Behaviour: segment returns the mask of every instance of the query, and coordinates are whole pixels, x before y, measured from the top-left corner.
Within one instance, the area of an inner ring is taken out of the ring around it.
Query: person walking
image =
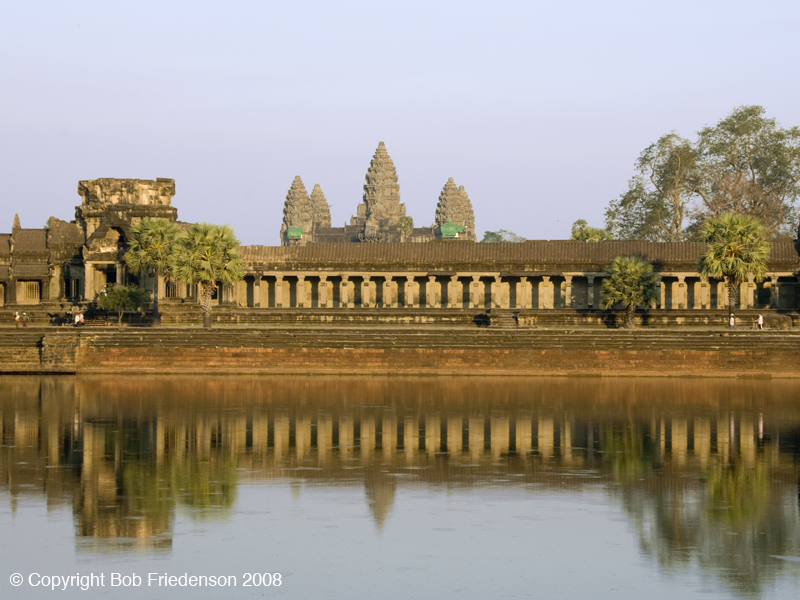
[[[730,330],[734,330],[735,324],[735,318],[733,314],[731,314],[730,317],[729,324],[729,328]]]
[[[757,329],[759,330],[763,330],[763,315],[759,313],[757,321]]]
[[[15,327],[18,328],[19,328],[20,322],[21,317],[18,311],[15,311]]]
[[[25,312],[23,312],[21,319],[23,327],[24,328],[26,328],[28,326],[29,318]]]

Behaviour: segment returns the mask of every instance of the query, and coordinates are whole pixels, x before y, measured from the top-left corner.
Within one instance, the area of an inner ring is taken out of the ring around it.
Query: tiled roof
[[[268,270],[315,268],[346,268],[444,270],[460,268],[503,270],[544,270],[570,267],[576,270],[595,270],[604,268],[617,256],[642,256],[659,268],[694,268],[706,245],[698,243],[657,243],[637,241],[613,241],[594,243],[574,241],[528,241],[523,243],[481,243],[443,242],[388,244],[351,243],[335,244],[312,244],[305,246],[247,246],[240,249],[240,256],[248,263],[257,264]],[[774,269],[795,270],[800,264],[800,258],[792,241],[777,241],[772,244],[769,266]]]
[[[14,234],[14,246],[15,252],[47,252],[47,246],[46,229],[19,229]]]
[[[11,257],[11,248],[10,244],[11,234],[0,234],[0,257]]]
[[[15,264],[13,269],[14,275],[17,279],[22,278],[41,278],[49,276],[49,268],[47,264],[23,264],[21,265]]]

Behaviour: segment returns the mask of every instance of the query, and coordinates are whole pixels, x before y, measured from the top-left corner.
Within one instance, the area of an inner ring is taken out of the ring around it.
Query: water
[[[93,597],[476,598],[797,598],[800,594],[800,382],[780,380],[549,378],[129,377],[3,377],[0,381],[2,444],[0,448],[0,594],[4,598]],[[195,582],[236,584],[236,588],[168,586],[170,575],[176,584]],[[22,575],[22,586],[10,585],[14,573]],[[62,592],[42,587],[67,582]]]

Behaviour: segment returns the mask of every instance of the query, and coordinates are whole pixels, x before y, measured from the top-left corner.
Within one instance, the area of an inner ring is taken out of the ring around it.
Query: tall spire
[[[400,190],[396,170],[383,142],[380,142],[372,159],[366,174],[362,204],[358,206],[357,216],[351,219],[351,224],[364,227],[364,235],[371,241],[376,241],[392,235],[397,235],[395,227],[400,217],[405,216],[405,205],[400,203]]]
[[[449,178],[440,195],[436,210],[435,220],[436,226],[440,227],[448,221],[456,225],[466,227],[458,238],[476,241],[474,218],[474,214],[470,200],[463,186],[456,186],[453,178]]]
[[[314,186],[310,196],[310,202],[312,214],[312,223],[318,226],[331,227],[331,221],[330,208],[319,184],[314,184]]]
[[[15,231],[21,229],[20,221],[18,213],[15,213],[15,215],[12,227],[12,231]]]
[[[304,234],[310,234],[312,225],[312,214],[311,203],[308,195],[300,176],[296,176],[287,194],[286,200],[284,205],[283,218],[281,229],[281,239],[282,243],[286,243],[286,233],[289,228],[302,228]]]

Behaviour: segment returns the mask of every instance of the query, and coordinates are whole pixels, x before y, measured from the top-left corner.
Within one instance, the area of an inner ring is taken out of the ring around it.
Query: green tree
[[[640,239],[652,241],[680,241],[684,238],[683,229],[690,203],[698,197],[699,190],[703,183],[703,171],[698,150],[687,140],[673,132],[663,136],[641,153],[635,164],[637,175],[630,180],[628,190],[610,204],[606,212],[606,228],[622,239]]]
[[[607,230],[589,226],[586,220],[578,219],[572,226],[570,239],[587,242],[596,242],[609,240],[613,240],[614,236]]]
[[[706,281],[711,277],[724,280],[728,288],[728,298],[729,316],[733,313],[737,298],[739,285],[752,275],[757,282],[762,281],[767,273],[766,263],[769,257],[770,248],[765,239],[765,227],[756,219],[745,214],[727,213],[715,218],[709,218],[700,227],[698,240],[708,245],[707,249],[701,256],[699,262],[699,272]]]
[[[124,313],[127,310],[136,310],[144,306],[148,299],[146,290],[134,285],[125,286],[116,285],[107,287],[98,297],[97,305],[101,310],[116,311],[118,314],[118,325],[121,326]]]
[[[404,216],[399,218],[397,225],[397,228],[400,232],[402,237],[405,238],[409,237],[412,234],[414,226],[413,218],[409,216]]]
[[[166,219],[145,217],[138,223],[132,227],[129,243],[129,248],[125,254],[125,261],[128,267],[134,274],[147,273],[151,268],[154,272],[153,285],[153,319],[156,324],[159,318],[158,307],[158,281],[161,275],[168,275],[174,247],[179,231],[177,224]]]
[[[495,232],[491,231],[486,231],[481,242],[488,243],[501,243],[505,242],[512,243],[518,243],[526,241],[526,239],[512,232],[502,229]]]
[[[737,213],[758,219],[765,228],[767,236],[791,236],[797,220],[797,202],[800,197],[800,128],[781,129],[773,119],[765,118],[765,110],[760,106],[743,106],[735,109],[715,126],[702,129],[698,135],[698,148],[704,164],[704,183],[702,191],[702,202],[695,215],[698,223],[710,217],[719,217],[726,213]]]
[[[646,309],[652,301],[656,299],[655,275],[651,264],[642,258],[634,256],[620,257],[615,258],[605,271],[601,286],[602,296],[602,308],[609,309],[620,303],[625,310],[624,327],[631,329],[634,325],[634,318],[636,307],[641,305]]]
[[[201,309],[203,316],[203,326],[207,328],[211,327],[211,299],[218,281],[225,285],[231,285],[241,280],[244,275],[244,263],[238,254],[239,242],[230,226],[198,223],[181,232],[177,239],[172,262],[172,273],[180,281],[190,284],[198,284],[201,298]]]

